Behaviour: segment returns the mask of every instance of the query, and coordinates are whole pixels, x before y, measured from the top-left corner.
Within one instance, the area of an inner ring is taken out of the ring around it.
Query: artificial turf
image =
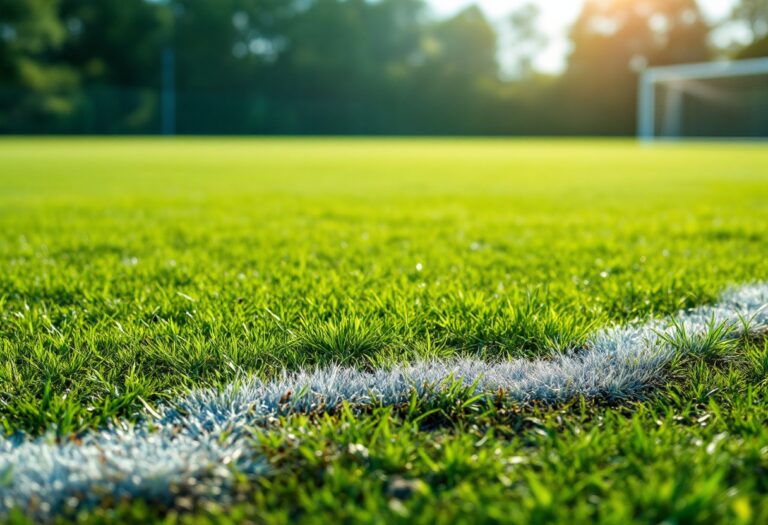
[[[761,145],[715,144],[641,146],[626,141],[246,139],[56,139],[0,140],[0,418],[5,432],[54,433],[61,438],[120,419],[135,419],[148,406],[172,400],[190,389],[228,384],[250,374],[268,377],[285,370],[337,363],[374,369],[403,361],[465,354],[489,359],[541,356],[576,348],[597,328],[671,313],[715,300],[728,285],[768,280],[768,150]],[[746,341],[727,360],[719,356],[679,364],[668,387],[644,403],[586,404],[552,408],[465,406],[461,399],[434,410],[291,417],[267,432],[254,432],[254,447],[269,459],[274,474],[255,483],[244,479],[235,503],[178,505],[169,513],[134,502],[85,512],[80,519],[254,520],[457,521],[599,521],[603,523],[753,521],[768,519],[767,349],[763,341]]]

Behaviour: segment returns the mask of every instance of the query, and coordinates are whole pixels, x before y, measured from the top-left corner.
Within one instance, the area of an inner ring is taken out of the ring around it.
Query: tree
[[[745,24],[750,31],[751,35],[751,42],[742,50],[738,53],[738,58],[755,58],[768,56],[768,0],[740,0],[739,4],[735,7],[732,15],[732,19],[737,22]]]
[[[140,0],[60,0],[59,15],[68,29],[67,37],[56,58],[67,63],[81,71],[84,83],[117,85],[125,87],[140,87],[157,86],[159,82],[161,50],[168,44],[170,36],[171,14],[162,4]]]
[[[573,47],[563,85],[565,95],[572,102],[570,120],[573,129],[595,133],[630,134],[634,132],[637,73],[647,66],[702,61],[709,59],[708,37],[709,29],[700,12],[695,0],[636,0],[632,2],[612,0],[587,0],[581,14],[571,32]]]
[[[515,10],[509,18],[511,37],[509,44],[514,47],[516,60],[515,75],[518,79],[530,79],[535,72],[534,59],[547,43],[547,39],[539,30],[537,26],[540,15],[540,8],[535,4],[529,3]]]
[[[168,10],[162,3],[139,0],[59,0],[58,15],[67,29],[66,39],[57,49],[49,54],[49,60],[66,64],[80,73],[81,93],[77,116],[79,127],[85,131],[98,133],[141,132],[147,133],[156,130],[159,101],[158,91],[161,66],[161,54],[169,39],[170,21]]]
[[[753,43],[768,36],[768,0],[740,0],[739,4],[734,8],[733,15],[734,20],[745,22],[751,31]]]
[[[275,97],[291,97],[294,106],[303,110],[292,119],[303,129],[313,133],[324,133],[335,128],[336,132],[382,132],[395,126],[398,115],[407,118],[405,93],[420,52],[424,31],[422,15],[425,3],[421,0],[382,0],[376,3],[363,0],[315,0],[286,20],[283,31],[284,49],[271,70],[269,88]]]
[[[0,0],[0,76],[6,85],[0,96],[0,129],[7,128],[20,130],[38,128],[42,125],[48,125],[72,113],[76,102],[78,75],[74,69],[64,64],[48,63],[45,56],[62,45],[66,37],[66,29],[58,15],[58,0]]]
[[[481,133],[487,115],[493,113],[489,106],[497,100],[496,93],[499,83],[499,75],[497,59],[497,35],[481,10],[475,6],[470,6],[450,18],[436,22],[425,34],[425,42],[422,61],[413,73],[413,86],[411,90],[416,113],[426,132],[437,133]]]

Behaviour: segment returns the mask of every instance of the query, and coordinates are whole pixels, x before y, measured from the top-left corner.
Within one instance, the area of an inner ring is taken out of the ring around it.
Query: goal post
[[[641,140],[650,141],[661,138],[669,139],[690,137],[768,138],[768,58],[655,67],[647,69],[641,73],[639,84],[637,127],[638,136]]]

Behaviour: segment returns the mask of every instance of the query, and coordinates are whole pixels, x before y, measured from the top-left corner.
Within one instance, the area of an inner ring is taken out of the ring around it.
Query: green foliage
[[[0,32],[0,78],[5,85],[15,88],[8,98],[0,91],[0,129],[21,129],[26,126],[69,117],[74,111],[78,87],[78,76],[72,65],[62,62],[50,62],[46,58],[66,41],[66,30],[58,12],[59,0],[0,0]]]
[[[768,1],[764,0],[739,0],[733,12],[733,18],[738,21],[745,23],[751,32],[753,42],[759,41],[768,37]]]
[[[519,78],[502,80],[497,62],[497,31],[479,8],[470,6],[443,20],[429,13],[425,0],[101,0],[3,0],[0,4],[0,130],[6,132],[157,133],[160,126],[163,53],[174,51],[178,132],[192,134],[553,134],[633,134],[636,76],[641,67],[710,59],[709,30],[694,0],[588,1],[570,33],[573,48],[565,75],[551,78],[534,75],[532,64],[542,45],[535,6],[521,6],[507,22]],[[745,0],[733,16],[749,23],[755,33],[755,43],[743,52],[747,57],[760,55],[765,24],[764,3]]]

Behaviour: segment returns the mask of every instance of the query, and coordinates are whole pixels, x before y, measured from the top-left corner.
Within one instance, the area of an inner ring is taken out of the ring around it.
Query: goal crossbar
[[[653,140],[656,135],[656,93],[657,83],[668,82],[751,76],[768,74],[768,58],[758,58],[734,61],[719,61],[704,63],[664,66],[649,68],[641,73],[638,100],[638,137],[643,140]]]

